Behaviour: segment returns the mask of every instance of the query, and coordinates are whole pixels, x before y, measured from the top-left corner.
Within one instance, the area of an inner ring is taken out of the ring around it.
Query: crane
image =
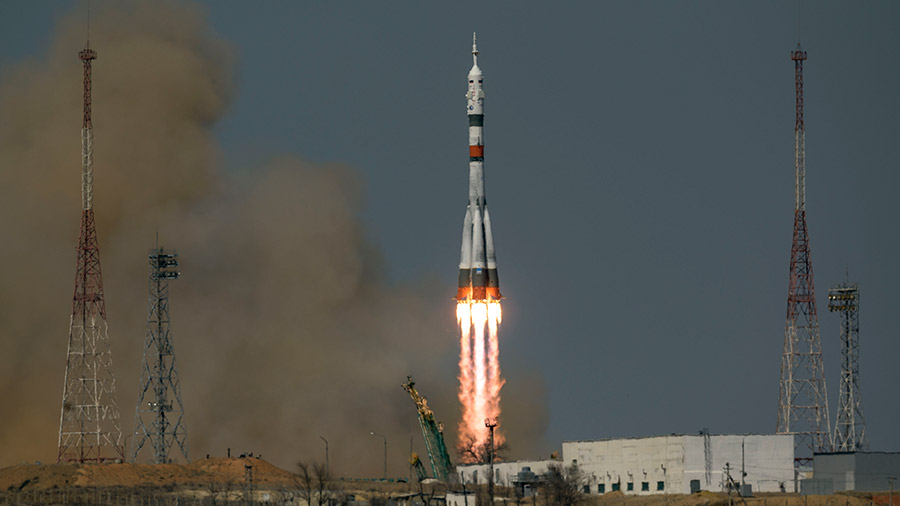
[[[418,482],[421,482],[428,478],[426,470],[418,455],[414,452],[412,452],[409,460],[411,465],[415,470]]]
[[[414,387],[415,383],[409,375],[407,381],[401,385],[404,390],[409,393],[417,409],[418,419],[422,430],[434,477],[441,481],[448,481],[453,475],[454,468],[450,460],[443,436],[443,425],[435,420],[433,411],[428,407],[426,399],[419,394]]]

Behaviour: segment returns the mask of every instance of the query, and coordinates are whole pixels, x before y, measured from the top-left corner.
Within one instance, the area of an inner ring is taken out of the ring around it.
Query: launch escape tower
[[[826,390],[809,243],[805,212],[805,131],[803,107],[803,64],[808,54],[798,44],[796,50],[790,53],[795,65],[795,89],[796,99],[795,122],[795,201],[793,242],[791,251],[789,292],[787,302],[787,312],[779,389],[779,402],[776,433],[795,435],[795,449],[805,444],[811,452],[829,451],[831,447],[831,437]]]
[[[98,57],[88,43],[78,56],[83,63],[82,190],[82,214],[77,254],[75,285],[69,334],[58,443],[58,462],[100,462],[124,459],[124,454],[108,333],[98,242],[93,210],[92,128],[91,111],[91,61]]]
[[[865,422],[863,417],[859,387],[859,288],[857,283],[846,282],[829,288],[828,311],[841,313],[841,378],[835,429],[834,430],[834,451],[841,452],[866,451],[868,447]]]
[[[428,405],[426,399],[420,395],[414,387],[415,383],[409,375],[406,382],[400,386],[410,395],[417,409],[418,419],[423,432],[424,439],[431,463],[433,476],[440,481],[448,481],[453,473],[453,467],[443,437],[443,427],[441,423],[436,422],[434,414]]]
[[[172,450],[175,446],[185,461],[189,461],[186,428],[179,378],[175,364],[175,356],[170,333],[169,296],[169,280],[177,279],[180,274],[176,269],[178,265],[177,252],[158,248],[149,250],[149,298],[148,323],[143,356],[139,389],[139,397],[135,412],[132,459],[134,463],[141,449],[149,439],[153,452],[153,463],[169,463]]]

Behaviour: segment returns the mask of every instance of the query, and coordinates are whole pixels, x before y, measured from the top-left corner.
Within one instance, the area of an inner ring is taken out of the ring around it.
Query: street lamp
[[[384,472],[383,477],[386,481],[387,475],[387,441],[386,436],[372,432],[370,432],[370,435],[383,438],[384,442]]]
[[[499,424],[498,418],[485,418],[485,425],[489,430],[490,434],[489,438],[490,444],[490,451],[489,455],[490,461],[490,478],[488,483],[489,485],[489,496],[490,504],[494,505],[494,430]]]
[[[328,446],[328,442],[325,438],[320,435],[318,437],[324,441],[325,445],[325,463],[326,473],[329,469],[329,457]]]

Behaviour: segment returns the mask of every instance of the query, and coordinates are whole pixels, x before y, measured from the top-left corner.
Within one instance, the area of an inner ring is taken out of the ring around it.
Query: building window
[[[632,482],[628,482],[627,485],[627,491],[633,491],[634,489],[634,483]]]
[[[665,482],[663,481],[658,481],[656,490],[658,491],[662,491],[665,490]]]
[[[589,485],[584,485],[583,487],[583,491],[585,494],[589,494],[590,493],[590,489]]]
[[[612,486],[611,490],[614,491],[620,491],[620,483],[613,483]]]
[[[641,491],[649,491],[649,482],[642,482],[641,485]]]
[[[605,493],[605,484],[603,483],[599,484],[598,485],[598,494],[602,494]]]

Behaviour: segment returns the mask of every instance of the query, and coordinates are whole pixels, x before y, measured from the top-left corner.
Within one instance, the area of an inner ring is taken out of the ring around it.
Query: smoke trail
[[[390,441],[389,473],[406,475],[406,451],[397,442],[419,435],[414,408],[398,385],[411,372],[440,419],[452,423],[455,410],[452,366],[456,361],[442,296],[437,282],[395,286],[378,277],[383,270],[377,248],[367,240],[360,220],[362,185],[356,172],[340,165],[314,165],[292,156],[282,156],[235,173],[223,172],[212,128],[225,112],[232,94],[233,51],[210,31],[202,9],[182,1],[93,3],[91,41],[99,56],[94,65],[95,202],[113,359],[123,431],[130,434],[147,313],[147,254],[158,226],[162,246],[179,249],[182,277],[171,285],[172,328],[193,458],[249,450],[288,468],[300,458],[322,459],[320,434],[329,439],[332,466],[341,473],[380,475],[382,446],[368,431],[384,433]],[[75,54],[84,44],[84,14],[80,12],[63,18],[47,54],[0,73],[0,213],[0,232],[6,239],[0,261],[9,268],[0,270],[0,331],[5,347],[0,357],[0,396],[5,414],[0,436],[0,465],[54,459],[80,211],[80,170],[81,66]],[[527,454],[546,425],[546,413],[531,391],[507,391],[506,409],[517,412],[517,449]],[[543,384],[525,376],[518,384],[543,396]]]

